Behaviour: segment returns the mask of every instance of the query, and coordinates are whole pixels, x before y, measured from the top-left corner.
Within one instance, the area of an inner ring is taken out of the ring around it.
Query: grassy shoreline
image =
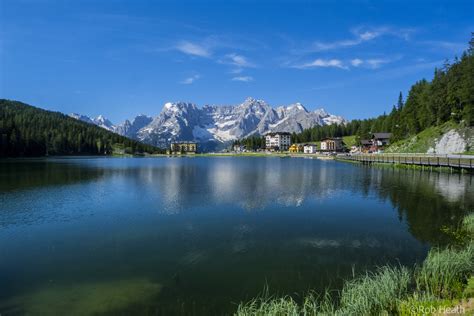
[[[456,231],[457,238],[456,243],[443,249],[435,248],[431,249],[421,265],[409,268],[402,266],[382,266],[374,272],[370,272],[345,282],[341,291],[337,293],[336,297],[330,294],[329,290],[324,293],[308,293],[302,302],[298,304],[291,296],[277,297],[272,297],[265,292],[260,296],[248,302],[240,303],[234,315],[240,316],[259,315],[386,315],[394,314],[403,315],[429,315],[447,312],[460,313],[474,313],[473,299],[474,291],[474,212],[465,217],[460,226]]]

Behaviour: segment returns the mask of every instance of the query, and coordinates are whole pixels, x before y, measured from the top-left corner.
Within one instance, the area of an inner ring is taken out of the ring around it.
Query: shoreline
[[[332,315],[368,315],[391,314],[407,315],[456,314],[471,314],[474,310],[474,280],[472,260],[474,259],[474,213],[467,213],[461,222],[458,228],[449,232],[458,238],[445,247],[432,247],[421,264],[412,266],[398,265],[383,265],[372,271],[368,270],[355,276],[351,279],[345,279],[341,290],[327,290],[319,293],[311,290],[302,295],[302,300],[295,299],[295,295],[271,296],[264,290],[262,294],[247,301],[240,302],[234,315],[239,316],[251,316],[268,314],[275,315]]]

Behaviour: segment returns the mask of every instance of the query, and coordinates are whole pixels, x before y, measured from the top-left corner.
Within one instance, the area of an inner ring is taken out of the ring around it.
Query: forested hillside
[[[79,121],[60,113],[43,110],[20,102],[0,99],[0,157],[20,157],[54,155],[103,155],[112,154],[114,149],[126,153],[161,153],[161,149],[132,140],[91,124]]]
[[[393,132],[393,142],[416,134],[429,127],[443,124],[449,120],[467,126],[474,126],[474,34],[469,44],[468,50],[459,58],[455,57],[451,64],[447,60],[441,69],[434,69],[434,78],[430,81],[423,79],[415,83],[411,88],[404,103],[401,92],[398,101],[393,107],[391,112],[372,119],[358,120],[353,120],[349,124],[342,126],[333,125],[313,128],[304,131],[300,134],[294,136],[294,140],[300,142],[315,140],[330,136],[358,135],[362,138],[367,138],[371,132]]]
[[[357,135],[359,139],[369,138],[372,132],[391,132],[393,136],[392,142],[410,137],[429,127],[438,126],[446,122],[451,121],[462,126],[474,126],[474,33],[473,33],[468,50],[464,52],[460,59],[455,57],[452,63],[446,61],[442,68],[434,70],[434,78],[430,81],[423,79],[415,83],[411,88],[405,102],[400,92],[397,104],[393,106],[390,113],[381,115],[375,118],[360,120],[353,120],[349,123],[344,125],[336,125],[317,126],[305,130],[301,133],[292,135],[292,142],[301,142],[318,141],[326,137],[338,137],[350,135]],[[238,142],[252,148],[258,147],[260,143],[257,137],[252,137]]]

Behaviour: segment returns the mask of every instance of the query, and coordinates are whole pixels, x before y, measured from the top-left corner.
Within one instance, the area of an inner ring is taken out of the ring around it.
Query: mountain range
[[[94,118],[74,113],[69,115],[76,119],[90,123],[119,134],[142,142],[161,147],[167,147],[172,141],[195,141],[200,143],[201,148],[216,149],[231,141],[254,135],[263,135],[268,132],[283,132],[298,133],[305,129],[318,125],[343,124],[348,123],[343,117],[330,114],[323,109],[318,109],[314,111],[309,111],[300,103],[296,103],[286,106],[281,106],[274,108],[264,101],[248,97],[244,102],[238,105],[226,106],[205,105],[201,108],[192,103],[183,102],[165,103],[160,114],[154,118],[146,115],[140,115],[131,120],[127,120],[121,124],[116,125],[102,115]]]

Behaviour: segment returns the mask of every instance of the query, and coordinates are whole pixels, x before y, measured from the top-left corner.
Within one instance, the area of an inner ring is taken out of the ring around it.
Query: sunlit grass
[[[391,313],[395,312],[397,307],[398,302],[406,296],[410,280],[410,273],[407,268],[403,267],[397,268],[385,266],[381,268],[375,273],[366,275],[347,282],[345,284],[341,293],[340,304],[340,313],[351,315],[362,315],[366,313],[373,314],[379,314],[385,311]]]
[[[434,249],[430,251],[422,266],[416,271],[415,276],[417,290],[441,298],[452,298],[460,295],[464,286],[467,282],[468,277],[474,273],[474,247],[471,242],[466,248],[458,250],[450,247],[442,250]]]

